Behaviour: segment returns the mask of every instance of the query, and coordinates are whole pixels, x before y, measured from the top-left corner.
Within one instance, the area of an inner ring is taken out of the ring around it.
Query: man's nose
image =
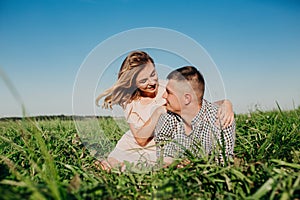
[[[162,96],[165,100],[167,97],[167,92],[165,91]]]

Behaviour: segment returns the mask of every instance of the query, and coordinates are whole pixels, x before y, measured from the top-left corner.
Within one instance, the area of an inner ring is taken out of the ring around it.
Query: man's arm
[[[174,114],[173,114],[169,112],[168,113],[161,115],[156,126],[154,133],[154,139],[156,143],[157,147],[157,158],[162,160],[164,162],[164,166],[166,166],[172,163],[174,150],[172,142],[171,142],[173,137],[175,125],[175,121]]]
[[[162,147],[164,146],[165,141],[167,141],[171,136],[170,137],[171,130],[168,119],[168,113],[164,114],[162,114],[159,119],[156,125],[154,132],[154,141],[156,142],[157,150],[157,156],[158,158],[162,155],[160,155]]]
[[[229,160],[227,159],[232,158],[234,157],[234,153],[235,135],[235,121],[233,121],[232,125],[231,125],[224,129],[221,129],[220,133],[219,134],[218,139],[220,146],[220,148],[219,159],[222,164],[224,164],[224,159]],[[223,156],[225,153],[225,158]]]

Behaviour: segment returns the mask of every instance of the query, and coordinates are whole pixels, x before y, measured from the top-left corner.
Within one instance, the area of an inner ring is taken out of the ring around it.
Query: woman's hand
[[[223,101],[218,110],[217,116],[217,120],[218,124],[220,121],[220,124],[223,129],[228,127],[228,126],[232,125],[232,124],[234,120],[234,114],[232,104],[229,100],[223,100]]]
[[[159,117],[161,116],[159,115],[166,113],[167,112],[166,107],[167,106],[160,106],[156,108],[153,114],[158,116]]]

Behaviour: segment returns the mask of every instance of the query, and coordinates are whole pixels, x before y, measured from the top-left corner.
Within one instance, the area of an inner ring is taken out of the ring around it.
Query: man
[[[233,156],[233,152],[235,137],[235,123],[225,128],[221,127],[221,126],[217,119],[217,114],[218,110],[217,106],[209,102],[203,98],[205,87],[204,79],[200,72],[194,67],[190,66],[186,66],[173,71],[168,75],[167,79],[169,80],[166,87],[166,91],[163,96],[167,102],[166,107],[168,111],[167,113],[162,115],[159,120],[155,130],[155,140],[158,145],[157,153],[158,157],[162,157],[165,164],[168,165],[172,163],[174,159],[184,157],[187,153],[195,157],[201,157],[207,155],[215,154],[217,163],[218,162],[224,163],[225,159]]]

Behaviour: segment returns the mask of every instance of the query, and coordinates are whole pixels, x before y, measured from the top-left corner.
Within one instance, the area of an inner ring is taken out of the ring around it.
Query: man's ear
[[[187,93],[185,94],[184,95],[184,101],[185,105],[191,104],[190,103],[192,99],[192,98],[191,94]]]

